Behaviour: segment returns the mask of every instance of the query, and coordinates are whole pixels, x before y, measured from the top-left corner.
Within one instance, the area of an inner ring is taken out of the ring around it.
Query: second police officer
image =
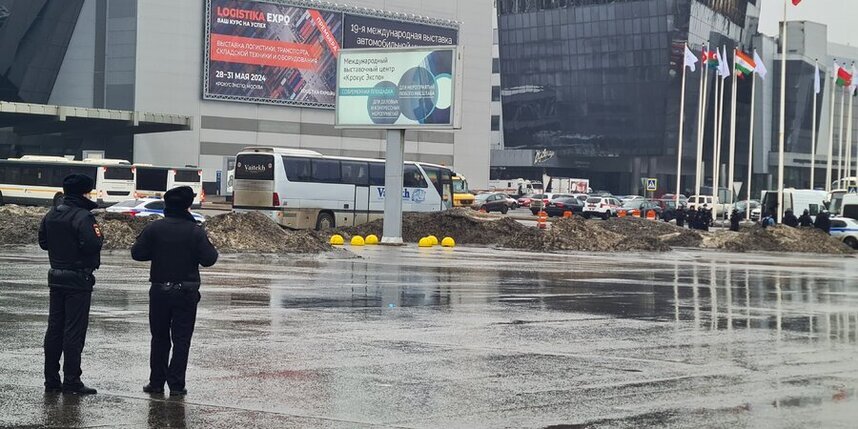
[[[171,396],[187,394],[185,377],[191,340],[195,324],[197,305],[200,299],[200,281],[199,266],[210,267],[217,261],[218,253],[209,240],[206,232],[196,221],[189,210],[196,195],[190,187],[183,186],[169,190],[164,196],[165,206],[165,218],[148,225],[138,237],[131,251],[133,259],[140,261],[151,261],[150,274],[150,295],[149,318],[151,335],[150,370],[149,383],[142,389],[148,393],[163,393],[165,382],[169,387]],[[173,354],[170,360],[171,345]]]

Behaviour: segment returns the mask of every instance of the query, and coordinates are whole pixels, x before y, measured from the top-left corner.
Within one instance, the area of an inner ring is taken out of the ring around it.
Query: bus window
[[[245,154],[237,158],[235,177],[238,179],[261,180],[274,180],[274,173],[273,162],[274,158],[270,155],[258,154]]]
[[[311,161],[309,158],[283,157],[283,161],[286,174],[288,180],[294,182],[308,182],[312,180],[311,169]]]
[[[167,190],[167,183],[168,175],[167,169],[161,168],[139,168],[138,166],[136,174],[137,176],[136,181],[138,190],[159,191],[163,192]]]
[[[336,160],[318,159],[313,159],[311,163],[312,165],[312,177],[314,182],[327,183],[341,183],[341,173],[340,162]]]
[[[365,186],[369,184],[368,163],[355,161],[341,161],[342,182],[348,184],[362,185]]]
[[[131,167],[119,167],[111,166],[109,167],[104,167],[104,179],[109,180],[133,180],[134,176]]]
[[[403,186],[407,188],[409,187],[414,188],[427,188],[428,184],[425,179],[423,175],[415,165],[405,165],[403,173]]]
[[[444,194],[440,181],[440,169],[436,167],[431,167],[423,165],[423,169],[428,177],[430,181],[435,187],[440,196]]]
[[[197,183],[200,179],[200,175],[198,170],[179,170],[177,169],[175,173],[174,182],[191,183]]]
[[[382,163],[370,163],[369,170],[369,181],[371,186],[384,186],[385,182],[385,165]]]

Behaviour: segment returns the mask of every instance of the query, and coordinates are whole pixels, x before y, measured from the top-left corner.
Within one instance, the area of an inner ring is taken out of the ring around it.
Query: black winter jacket
[[[67,195],[62,204],[50,210],[42,220],[38,236],[40,248],[48,251],[51,268],[49,275],[49,286],[54,287],[67,287],[91,290],[94,280],[91,273],[100,267],[100,253],[103,243],[103,236],[100,228],[90,210],[98,207],[95,203],[82,197]]]
[[[137,238],[131,250],[132,258],[138,261],[151,261],[149,282],[157,283],[178,282],[200,282],[199,266],[208,267],[214,265],[218,257],[218,253],[209,240],[206,232],[202,226],[198,225],[194,219],[188,212],[175,213],[165,209],[166,218],[149,224]]]

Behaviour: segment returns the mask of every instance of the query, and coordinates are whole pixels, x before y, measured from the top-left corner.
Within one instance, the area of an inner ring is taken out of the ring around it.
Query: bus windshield
[[[466,180],[459,177],[454,176],[452,180],[453,180],[453,191],[456,193],[468,193],[469,191],[468,184]]]

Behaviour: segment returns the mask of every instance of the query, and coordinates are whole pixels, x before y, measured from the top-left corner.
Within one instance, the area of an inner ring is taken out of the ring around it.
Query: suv
[[[600,217],[606,220],[612,216],[616,216],[621,204],[615,197],[591,197],[586,200],[583,211],[584,218],[589,218],[593,216]]]

